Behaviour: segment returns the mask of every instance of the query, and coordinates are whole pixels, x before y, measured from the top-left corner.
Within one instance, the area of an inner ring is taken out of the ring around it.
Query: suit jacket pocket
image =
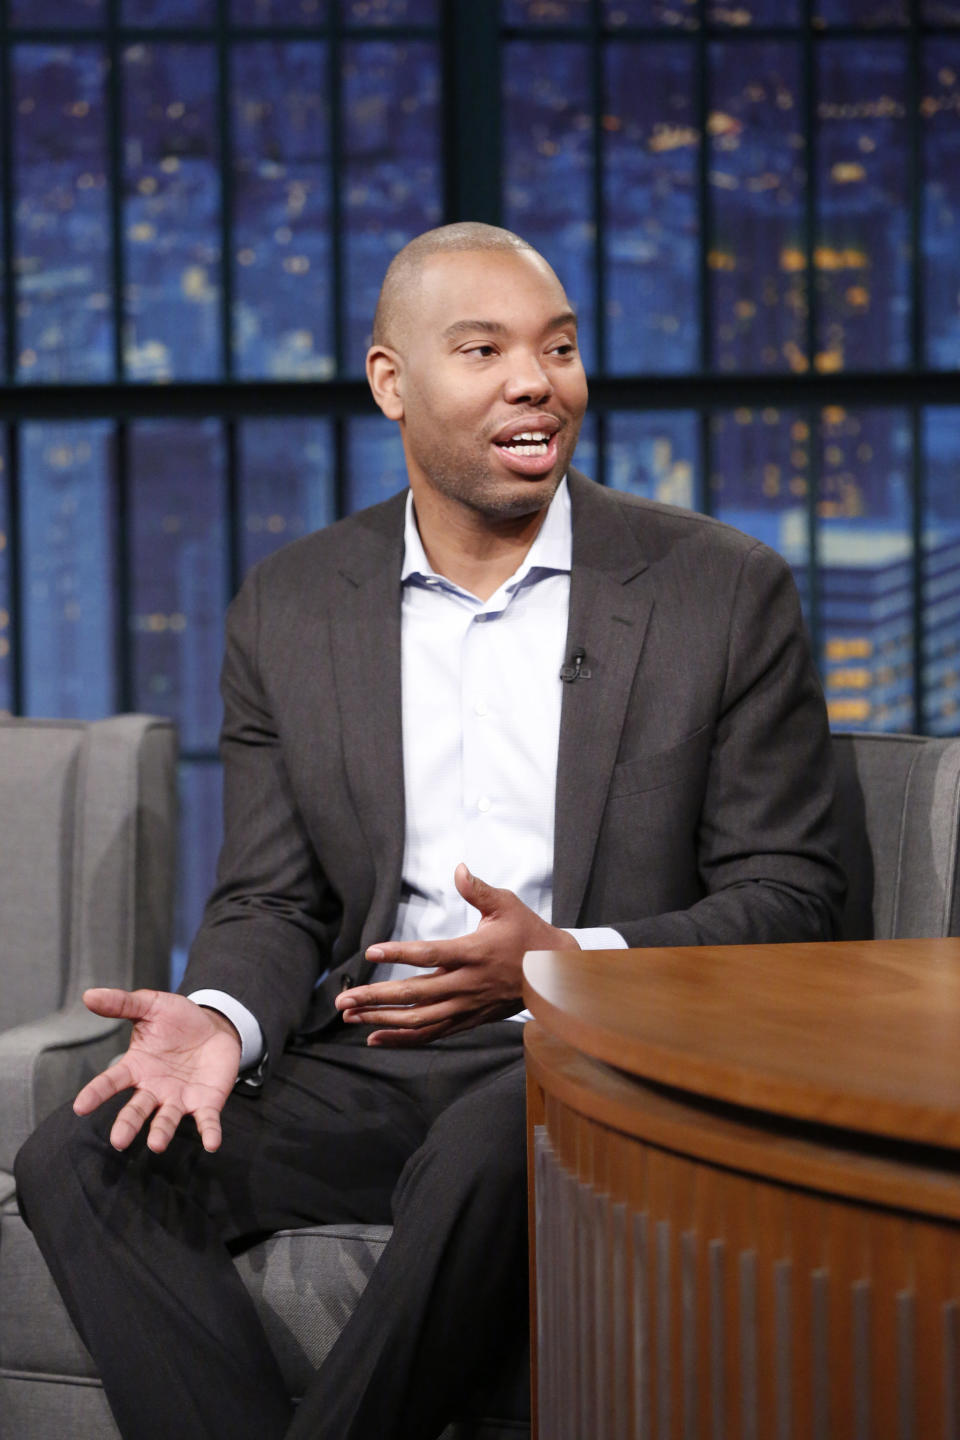
[[[615,765],[608,794],[608,803],[618,799],[677,783],[682,780],[691,781],[701,775],[708,760],[712,741],[712,727],[706,723],[677,744],[655,753],[624,760]]]

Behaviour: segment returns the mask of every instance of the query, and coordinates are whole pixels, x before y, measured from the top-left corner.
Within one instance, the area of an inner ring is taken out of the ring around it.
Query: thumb
[[[499,907],[502,893],[499,889],[488,884],[471,873],[465,863],[461,862],[456,868],[454,878],[456,887],[462,898],[479,910],[482,916],[492,915]]]
[[[84,1005],[94,1013],[105,1017],[138,1020],[145,1016],[155,995],[153,991],[140,991],[130,992],[117,988],[96,987],[86,990],[82,997]]]

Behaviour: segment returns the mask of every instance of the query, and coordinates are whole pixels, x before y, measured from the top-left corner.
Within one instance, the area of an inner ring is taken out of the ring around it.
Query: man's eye
[[[569,342],[561,342],[553,347],[552,353],[564,356],[568,356],[574,354],[576,348],[574,344]]]
[[[477,355],[482,358],[486,358],[495,354],[495,347],[489,344],[481,344],[469,348],[465,353],[472,355]]]

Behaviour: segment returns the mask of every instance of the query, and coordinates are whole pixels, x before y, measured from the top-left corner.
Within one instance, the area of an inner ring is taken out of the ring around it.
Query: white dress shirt
[[[411,494],[407,499],[402,576],[402,726],[406,820],[401,895],[391,940],[444,940],[475,931],[480,915],[457,893],[452,876],[459,861],[488,884],[509,889],[548,923],[551,917],[555,793],[572,551],[570,500],[564,479],[521,566],[484,602],[431,569],[417,529]],[[223,1012],[239,1030],[243,1044],[241,1068],[257,1063],[263,1051],[259,1024],[245,1007],[222,992],[204,989],[189,998]],[[618,932],[604,926],[569,931],[583,948],[621,948],[627,943]],[[376,981],[429,972],[405,964],[379,965]]]

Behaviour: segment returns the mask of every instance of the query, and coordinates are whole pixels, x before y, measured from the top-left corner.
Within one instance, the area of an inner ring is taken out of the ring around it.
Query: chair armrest
[[[0,1033],[0,1171],[13,1169],[13,1159],[23,1142],[42,1119],[64,1101],[72,1100],[83,1084],[108,1065],[125,1044],[127,1023],[94,1015],[79,1002],[70,1007]]]

